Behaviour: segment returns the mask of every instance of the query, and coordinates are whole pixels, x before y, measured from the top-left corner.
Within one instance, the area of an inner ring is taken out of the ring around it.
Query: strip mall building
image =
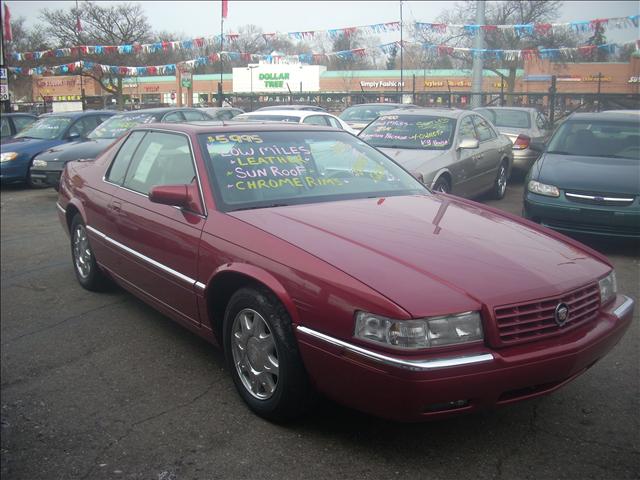
[[[338,111],[350,104],[365,101],[399,101],[401,90],[405,95],[403,102],[414,102],[422,105],[451,103],[457,106],[468,104],[471,87],[471,70],[461,70],[388,70],[328,71],[322,66],[295,64],[272,64],[264,63],[233,69],[233,73],[222,75],[223,93],[233,103],[242,103],[244,107],[252,97],[258,103],[320,103]],[[556,89],[560,98],[571,95],[573,101],[581,95],[606,94],[640,94],[640,58],[633,56],[629,63],[555,63],[539,60],[527,62],[522,70],[517,70],[515,90],[528,103],[527,97],[538,99],[549,91],[552,75],[557,77]],[[188,105],[215,104],[220,74],[204,74],[186,78],[170,76],[127,78],[124,83],[124,93],[128,103],[140,105]],[[53,102],[79,100],[82,95],[79,77],[50,76],[33,78],[33,101],[44,100]],[[92,79],[84,77],[83,86],[89,104],[107,105],[108,94]],[[500,77],[492,71],[483,70],[483,91],[487,97],[485,102],[499,95],[502,87]]]

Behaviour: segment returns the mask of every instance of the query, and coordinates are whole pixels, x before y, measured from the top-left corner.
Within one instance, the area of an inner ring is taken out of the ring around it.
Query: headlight
[[[482,325],[479,312],[469,312],[448,316],[427,318],[415,320],[396,320],[360,311],[356,313],[355,332],[355,337],[364,340],[384,344],[393,348],[406,349],[419,349],[447,345],[465,343],[482,340],[483,336]]]
[[[0,154],[0,162],[5,162],[13,160],[17,158],[18,157],[18,153],[14,152],[5,152]]]
[[[530,192],[546,196],[555,197],[559,197],[559,190],[556,186],[544,184],[533,180],[528,182],[528,189]]]
[[[600,294],[601,300],[601,304],[603,305],[615,297],[617,293],[617,282],[615,272],[613,269],[607,276],[599,281]]]
[[[32,165],[35,167],[45,167],[47,166],[47,162],[43,160],[37,159],[35,159]]]

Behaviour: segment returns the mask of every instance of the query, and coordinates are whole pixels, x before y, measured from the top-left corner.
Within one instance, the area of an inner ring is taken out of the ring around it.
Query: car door
[[[476,157],[476,170],[479,177],[479,191],[484,191],[492,187],[496,178],[499,166],[503,157],[505,147],[503,142],[488,121],[479,115],[472,115],[480,143],[479,148],[480,151]]]
[[[201,198],[191,142],[188,136],[182,133],[163,131],[149,131],[141,141],[128,168],[121,188],[113,198],[112,210],[116,212],[118,219],[116,240],[122,247],[124,266],[121,270],[124,280],[161,307],[174,313],[186,323],[199,325],[199,319],[194,288],[197,271],[198,248],[206,214]],[[188,184],[194,191],[199,203],[198,212],[150,202],[148,194],[153,185]]]
[[[471,196],[479,187],[479,181],[476,161],[479,154],[479,149],[461,149],[457,148],[461,141],[467,139],[479,140],[471,116],[467,115],[460,119],[458,127],[457,138],[451,153],[452,159],[449,169],[453,177],[452,193],[462,196]]]

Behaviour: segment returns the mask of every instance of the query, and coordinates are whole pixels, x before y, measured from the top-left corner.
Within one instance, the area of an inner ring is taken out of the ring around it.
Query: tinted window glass
[[[472,121],[470,115],[461,120],[460,124],[459,135],[459,141],[466,138],[475,139],[479,139],[477,135]]]
[[[343,127],[342,126],[338,120],[332,117],[327,116],[326,119],[332,127],[339,129],[343,129]]]
[[[562,124],[552,137],[548,147],[548,153],[555,153],[569,155],[615,157],[640,160],[640,122],[609,122],[599,119],[595,121],[567,121]]]
[[[188,121],[196,121],[205,120],[205,116],[200,112],[191,110],[186,110],[182,112],[187,122]]]
[[[208,153],[207,163],[218,205],[224,210],[229,210],[339,200],[343,199],[427,193],[423,186],[413,177],[385,156],[362,141],[344,132],[334,131],[288,131],[284,132],[260,132],[256,134],[218,134],[200,135],[200,141],[204,152]]]
[[[165,122],[171,122],[175,123],[184,121],[184,117],[183,117],[181,112],[173,112],[166,115],[163,120]]]
[[[1,135],[2,137],[11,136],[11,128],[9,118],[5,117],[1,117],[0,119],[1,131]]]
[[[103,123],[101,124],[88,135],[88,138],[98,139],[101,138],[117,138],[138,124],[154,122],[154,118],[151,114],[147,114],[137,113],[138,114],[116,115],[111,117]]]
[[[121,147],[111,165],[106,177],[109,181],[120,185],[123,183],[127,168],[135,152],[136,148],[146,133],[147,132],[135,131],[137,132],[132,132]]]
[[[358,135],[372,145],[379,147],[437,150],[446,150],[450,148],[457,120],[451,118],[421,115],[395,115],[391,114],[381,116],[375,120]]]
[[[124,186],[139,193],[147,194],[151,187],[157,185],[180,184],[191,183],[195,176],[188,140],[184,135],[158,132],[152,132],[147,134],[138,147],[126,175]]]
[[[546,121],[545,117],[541,114],[538,113],[536,117],[536,124],[538,128],[542,130],[546,129],[547,122]]]
[[[35,122],[30,126],[16,135],[16,138],[54,139],[59,137],[68,127],[72,121],[70,117],[53,116],[51,117],[46,117]]]
[[[220,111],[218,115],[218,118],[226,120],[233,118],[233,114],[232,112],[228,110],[223,110],[225,111]]]
[[[527,128],[531,127],[530,115],[528,111],[507,109],[493,109],[487,108],[485,109],[480,109],[477,111],[487,118],[497,127]]]
[[[496,135],[491,127],[486,120],[478,116],[473,115],[473,119],[477,130],[479,141],[481,142],[489,140],[496,138]]]
[[[306,117],[303,121],[303,123],[308,124],[314,125],[327,126],[329,125],[325,117],[323,116],[318,115],[314,115],[312,116]]]
[[[379,116],[381,112],[399,108],[395,105],[367,105],[365,106],[355,106],[345,109],[340,116],[341,119],[347,121],[353,121],[370,122]]]
[[[246,121],[275,121],[295,123],[299,123],[301,118],[296,116],[280,115],[275,114],[263,115],[255,115],[246,114],[235,117],[235,120]]]
[[[98,126],[101,122],[99,116],[89,116],[80,119],[73,124],[68,134],[77,134],[83,137],[85,137]]]
[[[34,123],[35,119],[30,117],[16,116],[18,117],[13,117],[13,121],[16,128],[16,131],[20,131],[25,128]]]

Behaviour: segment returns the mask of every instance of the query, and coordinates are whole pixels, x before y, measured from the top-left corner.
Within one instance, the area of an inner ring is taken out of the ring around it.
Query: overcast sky
[[[240,25],[253,24],[262,27],[265,32],[281,32],[318,30],[399,21],[399,1],[257,1],[229,0],[229,13],[225,25],[225,32],[234,32]],[[184,34],[188,38],[218,34],[220,29],[221,0],[211,1],[141,1],[142,5],[150,22],[154,29]],[[559,18],[554,22],[563,22],[635,15],[640,13],[640,2],[634,1],[565,1]],[[20,1],[10,0],[5,2],[10,8],[12,17],[26,17],[28,26],[33,26],[37,21],[41,9],[69,8],[75,5],[75,1]],[[452,6],[455,2],[439,1],[403,1],[404,21],[409,22],[416,21],[433,22],[440,13]],[[622,30],[610,30],[606,35],[611,42],[635,41],[640,35],[639,29],[629,28]],[[107,4],[112,2],[95,2]]]

